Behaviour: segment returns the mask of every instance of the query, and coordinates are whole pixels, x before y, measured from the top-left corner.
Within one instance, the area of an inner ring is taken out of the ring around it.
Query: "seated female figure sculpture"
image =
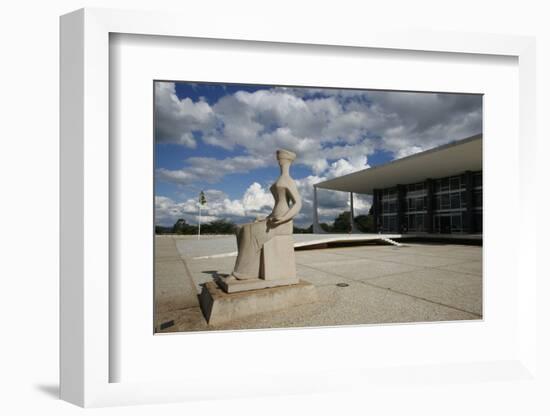
[[[295,153],[285,150],[277,150],[276,155],[282,173],[270,189],[275,200],[275,204],[271,214],[264,219],[242,225],[237,231],[238,254],[231,277],[241,280],[264,278],[265,279],[281,279],[295,278],[295,267],[292,234],[293,236],[293,219],[301,209],[302,203],[296,184],[290,175],[289,170],[291,163],[296,157]],[[266,251],[266,246],[275,244],[271,249]],[[288,276],[292,274],[294,269],[294,276]]]

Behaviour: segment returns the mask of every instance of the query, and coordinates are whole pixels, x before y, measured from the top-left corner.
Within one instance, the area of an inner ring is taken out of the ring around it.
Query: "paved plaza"
[[[236,255],[203,258],[209,254],[236,252],[235,236],[203,236],[199,242],[196,236],[156,236],[155,261],[156,329],[159,332],[302,327],[463,320],[478,320],[482,318],[482,246],[450,244],[407,243],[401,246],[380,243],[295,251],[298,277],[317,286],[319,302],[290,308],[273,313],[262,314],[217,326],[207,324],[198,304],[198,296],[202,285],[218,276],[232,273]]]

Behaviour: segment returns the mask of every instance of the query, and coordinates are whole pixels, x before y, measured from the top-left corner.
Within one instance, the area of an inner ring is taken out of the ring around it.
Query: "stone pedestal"
[[[291,285],[299,283],[299,279],[295,276],[293,277],[267,280],[262,278],[256,279],[239,280],[233,277],[222,278],[217,281],[218,285],[227,293],[234,293],[246,291],[277,287]]]
[[[316,287],[306,281],[300,281],[295,284],[253,290],[249,290],[227,293],[214,282],[209,282],[203,285],[199,300],[202,311],[209,325],[219,325],[234,320],[262,313],[286,309],[290,307],[316,302],[318,298]],[[262,279],[258,279],[264,282],[269,282]],[[236,281],[240,282],[251,282],[249,281]]]

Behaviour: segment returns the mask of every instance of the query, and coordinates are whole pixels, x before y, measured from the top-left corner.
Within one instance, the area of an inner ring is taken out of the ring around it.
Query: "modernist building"
[[[482,233],[482,135],[477,135],[384,164],[316,184],[314,188],[314,233],[323,232],[319,225],[317,210],[317,188],[349,192],[351,204],[351,215],[353,219],[353,193],[372,195],[374,221],[377,232],[388,233],[449,233],[478,234]],[[352,231],[356,231],[355,223],[352,219]]]

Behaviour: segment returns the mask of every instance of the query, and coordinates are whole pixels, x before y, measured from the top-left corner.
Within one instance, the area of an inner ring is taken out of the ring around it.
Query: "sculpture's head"
[[[296,154],[293,152],[284,149],[280,149],[276,151],[276,156],[279,163],[279,165],[285,164],[289,164],[296,158]]]

